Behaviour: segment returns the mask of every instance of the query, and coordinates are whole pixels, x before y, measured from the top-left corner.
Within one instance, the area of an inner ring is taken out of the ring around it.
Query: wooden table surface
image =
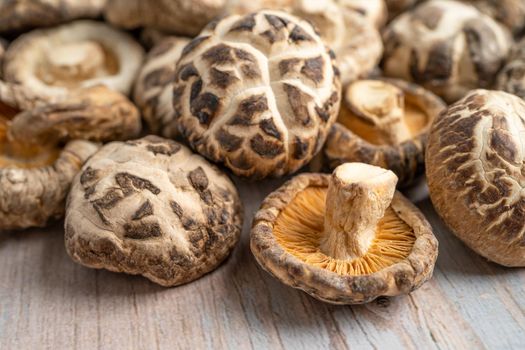
[[[237,181],[245,203],[245,220],[242,238],[231,257],[215,271],[192,283],[174,288],[162,288],[141,277],[89,269],[73,263],[65,253],[61,223],[49,228],[4,234],[0,239],[0,349],[171,349],[175,348],[210,349],[325,349],[407,348],[412,349],[525,349],[525,269],[508,269],[488,262],[467,248],[449,232],[437,217],[422,187],[409,194],[427,216],[434,229],[440,244],[439,256],[432,280],[410,295],[392,298],[381,298],[367,305],[349,306],[334,306],[320,302],[299,291],[283,285],[259,268],[249,250],[249,229],[252,217],[264,196],[282,182],[249,183]]]

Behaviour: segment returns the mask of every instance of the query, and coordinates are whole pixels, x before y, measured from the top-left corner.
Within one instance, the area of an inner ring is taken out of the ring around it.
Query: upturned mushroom
[[[498,74],[497,79],[496,88],[518,96],[525,100],[525,38],[512,47],[511,51],[504,66]]]
[[[389,80],[360,80],[347,85],[337,122],[332,128],[324,148],[323,154],[330,169],[334,169],[341,164],[348,162],[362,162],[379,166],[392,170],[399,178],[400,185],[407,185],[424,172],[424,154],[428,131],[432,121],[446,106],[442,100],[432,93],[416,85],[399,80],[387,79]]]
[[[385,50],[382,65],[385,75],[414,82],[432,91],[442,97],[448,102],[453,102],[461,98],[471,89],[487,87],[493,84],[495,76],[501,67],[512,43],[512,39],[508,30],[488,16],[483,14],[474,7],[457,1],[447,0],[430,0],[403,14],[390,23],[383,35]]]
[[[74,261],[92,268],[104,268],[112,271],[143,275],[154,282],[164,286],[173,286],[189,282],[213,270],[227,257],[239,238],[242,225],[242,207],[236,188],[227,176],[216,167],[177,142],[154,136],[149,136],[135,141],[115,142],[105,145],[89,159],[74,180],[67,202],[65,225],[65,244],[68,253]]]
[[[33,94],[43,99],[52,100],[67,97],[71,90],[103,84],[124,94],[128,94],[141,65],[144,53],[140,45],[130,36],[103,23],[91,21],[78,21],[49,29],[32,31],[17,38],[8,48],[4,58],[3,77],[6,82],[20,84]]]
[[[0,32],[18,32],[34,28],[56,25],[76,19],[81,18],[97,18],[101,13],[105,4],[106,0],[38,0],[22,1],[17,0],[13,1],[0,1]]]
[[[87,141],[70,141],[63,147],[54,143],[36,145],[22,141],[9,140],[8,136],[11,120],[19,115],[17,110],[0,101],[0,230],[19,229],[44,226],[51,220],[60,218],[64,212],[65,199],[72,180],[86,159],[97,149],[96,145]]]
[[[166,135],[180,132],[182,138],[201,154],[213,161],[223,163],[237,175],[255,178],[283,175],[294,172],[304,165],[321,149],[329,129],[335,120],[339,108],[341,88],[337,69],[333,65],[333,56],[309,23],[283,12],[273,11],[262,11],[244,16],[232,15],[212,24],[185,47],[176,68],[173,98],[175,117],[163,127]]]
[[[251,249],[260,266],[285,284],[304,291],[317,299],[336,304],[352,304],[368,302],[380,296],[392,296],[408,293],[416,289],[431,277],[438,251],[438,243],[433,234],[431,227],[420,211],[401,194],[395,191],[397,178],[392,171],[361,163],[346,163],[335,169],[332,175],[310,173],[298,175],[266,198],[255,216],[251,236]]]
[[[519,267],[525,266],[525,196],[523,190],[525,175],[523,140],[525,133],[525,101],[513,95],[500,91],[474,90],[443,113],[435,120],[430,131],[428,148],[426,154],[426,172],[431,200],[438,213],[454,234],[480,255],[501,265]]]
[[[173,81],[175,74],[175,65],[179,58],[184,48],[188,43],[189,39],[178,37],[166,37],[159,42],[156,46],[151,49],[139,74],[134,89],[134,101],[139,107],[151,133],[158,134],[162,132],[163,126],[174,118],[174,112],[172,100],[173,88]],[[169,136],[176,137],[176,130],[172,130]]]
[[[210,21],[222,13],[226,4],[227,0],[108,0],[104,10],[106,20],[112,24],[127,29],[133,29],[141,27],[146,27],[155,28],[171,34],[194,36],[198,34],[206,25]]]

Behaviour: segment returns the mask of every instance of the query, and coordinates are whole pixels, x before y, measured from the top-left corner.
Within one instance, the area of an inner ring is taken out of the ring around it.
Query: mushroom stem
[[[362,163],[345,163],[334,170],[329,184],[326,201],[324,232],[320,247],[322,252],[334,258],[349,260],[361,257],[366,254],[376,234],[376,226],[390,204],[394,195],[398,178],[392,171]]]
[[[90,41],[70,44],[65,44],[48,53],[48,59],[50,66],[50,70],[55,78],[62,80],[70,79],[75,76],[77,79],[90,77],[94,75],[97,70],[104,64],[104,52],[102,47],[98,43]]]
[[[395,145],[407,140],[411,139],[411,133],[405,121],[405,115],[404,92],[396,86],[383,81],[375,80],[362,80],[354,83],[348,88],[347,97],[351,106],[356,106],[351,110],[354,114],[368,123],[374,125],[380,136],[387,144]]]

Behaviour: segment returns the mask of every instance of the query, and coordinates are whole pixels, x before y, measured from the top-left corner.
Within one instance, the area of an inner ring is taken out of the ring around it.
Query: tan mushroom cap
[[[130,36],[103,23],[91,21],[77,21],[50,29],[32,31],[19,37],[9,46],[4,59],[4,79],[8,82],[21,84],[38,96],[48,99],[67,96],[71,89],[90,87],[101,84],[105,85],[124,94],[128,94],[142,62],[144,53],[140,45]]]
[[[496,88],[510,93],[522,98],[525,99],[525,38],[513,46],[505,64],[498,74],[497,79]]]
[[[352,304],[368,302],[380,296],[392,296],[411,292],[431,277],[437,254],[437,242],[428,223],[420,211],[395,189],[397,178],[392,171],[361,163],[347,163],[336,168],[332,175],[316,174],[300,174],[267,197],[255,217],[251,234],[251,250],[261,266],[285,284],[301,289],[317,299],[336,304]]]
[[[229,16],[210,26],[186,46],[176,68],[173,99],[175,113],[172,122],[165,125],[164,132],[177,129],[186,141],[201,154],[213,161],[223,163],[237,175],[255,178],[278,176],[294,172],[306,164],[321,148],[329,129],[336,117],[340,101],[340,83],[337,69],[333,65],[333,56],[309,23],[283,12],[273,11],[261,11],[245,16]]]
[[[132,29],[145,26],[162,30],[168,33],[192,36],[197,35],[212,19],[221,14],[226,4],[227,0],[123,0],[107,0],[107,4],[104,11],[106,20],[116,26],[122,27],[126,29]]]
[[[507,266],[525,266],[525,196],[523,190],[525,179],[523,140],[525,133],[525,102],[516,96],[500,91],[475,90],[453,105],[436,119],[431,129],[426,156],[427,168],[426,172],[431,199],[438,213],[454,233],[471,248],[479,254],[499,264]]]
[[[11,139],[33,144],[42,144],[75,139],[82,139],[105,142],[116,140],[126,140],[138,137],[141,131],[141,122],[140,115],[137,109],[123,94],[100,85],[89,88],[77,90],[71,93],[67,100],[55,103],[50,103],[21,113],[10,123],[9,135]]]
[[[324,154],[330,168],[333,169],[342,163],[351,162],[364,162],[392,170],[400,179],[400,185],[407,185],[424,172],[424,153],[428,131],[432,121],[446,106],[441,99],[425,89],[403,81],[391,79],[386,80],[360,80],[350,84],[346,88],[344,99],[339,114],[337,122],[333,127],[324,148]]]
[[[144,118],[148,126],[151,133],[157,134],[161,133],[163,126],[174,118],[174,112],[172,100],[173,90],[173,81],[175,74],[175,65],[179,58],[184,48],[188,43],[189,39],[171,36],[163,39],[155,46],[151,50],[148,54],[145,62],[137,78],[134,89],[134,100],[141,110]],[[170,130],[168,136],[175,137],[177,134],[177,130]]]
[[[383,34],[385,45],[385,51],[382,64],[385,75],[414,82],[432,91],[450,103],[459,99],[472,89],[490,86],[504,61],[512,42],[511,37],[507,29],[488,16],[483,14],[474,7],[458,1],[448,0],[432,0],[423,3],[395,19],[387,28]]]
[[[150,136],[134,141],[108,143],[89,159],[73,182],[67,203],[65,225],[65,241],[67,252],[76,262],[89,267],[142,275],[163,286],[173,286],[189,282],[213,270],[227,257],[239,238],[242,225],[242,206],[236,188],[229,178],[216,167],[177,142],[154,136]]]
[[[4,1],[0,2],[0,32],[16,32],[32,28],[56,25],[65,22],[80,18],[94,18],[100,15],[107,0],[44,0],[31,0],[29,1]]]

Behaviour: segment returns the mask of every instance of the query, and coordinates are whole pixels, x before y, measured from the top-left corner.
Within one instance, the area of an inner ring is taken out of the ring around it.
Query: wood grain
[[[263,197],[283,181],[256,183],[237,181],[245,204],[246,217],[242,239],[230,258],[215,271],[192,283],[172,289],[162,288],[140,277],[87,269],[72,262],[65,252],[61,223],[50,228],[4,234],[0,239],[0,349],[170,349],[177,348],[208,349],[326,349],[376,349],[380,348],[435,349],[525,349],[525,270],[504,268],[488,262],[471,251],[450,233],[436,215],[422,187],[408,192],[428,217],[440,242],[440,253],[433,279],[411,295],[393,298],[382,298],[370,304],[355,306],[333,306],[319,302],[303,293],[281,284],[258,267],[249,250],[249,229],[252,217]]]

